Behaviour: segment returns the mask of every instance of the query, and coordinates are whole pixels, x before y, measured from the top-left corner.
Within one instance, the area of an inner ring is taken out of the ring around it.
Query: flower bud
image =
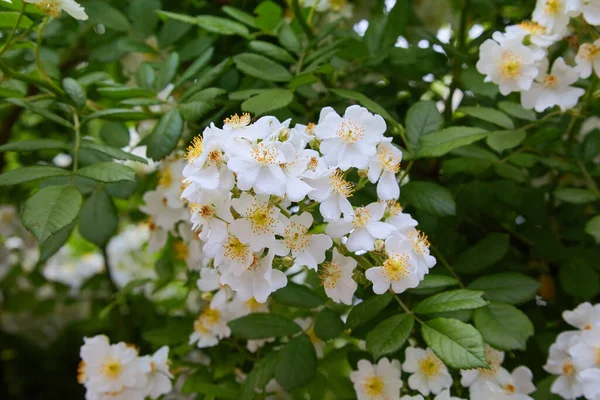
[[[377,239],[375,242],[374,246],[376,251],[384,251],[385,247],[385,241],[381,239]]]
[[[202,300],[207,301],[208,301],[212,300],[213,296],[213,293],[211,292],[203,292],[201,296]]]
[[[367,178],[368,176],[368,170],[359,170],[358,173],[359,177],[362,178]]]

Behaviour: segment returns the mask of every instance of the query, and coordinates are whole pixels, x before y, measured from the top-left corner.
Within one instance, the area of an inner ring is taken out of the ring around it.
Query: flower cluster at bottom
[[[84,338],[85,342],[80,351],[81,360],[78,371],[78,381],[86,387],[86,400],[103,400],[107,399],[116,400],[142,400],[148,397],[155,399],[170,392],[172,388],[171,380],[173,377],[169,370],[168,347],[164,346],[150,356],[139,356],[137,348],[122,342],[115,344],[110,344],[108,338],[102,334],[91,338]]]

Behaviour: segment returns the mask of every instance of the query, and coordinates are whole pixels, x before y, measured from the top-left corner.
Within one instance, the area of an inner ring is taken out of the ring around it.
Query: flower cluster
[[[561,333],[550,348],[548,360],[544,368],[547,372],[558,376],[551,388],[551,392],[561,396],[566,399],[573,399],[583,396],[589,400],[600,399],[600,304],[593,305],[589,303],[583,303],[573,310],[564,312],[563,317],[566,322],[577,329]]]
[[[183,197],[188,203],[192,226],[203,245],[204,258],[199,285],[202,291],[219,291],[215,298],[228,300],[213,302],[202,319],[202,331],[210,324],[211,335],[217,338],[227,336],[227,304],[231,301],[265,303],[271,293],[287,285],[286,269],[304,267],[317,272],[328,296],[335,302],[351,305],[357,284],[354,278],[358,264],[356,256],[370,257],[369,263],[377,267],[367,269],[364,276],[372,282],[375,293],[380,294],[391,288],[396,294],[415,287],[435,264],[435,259],[430,255],[426,236],[414,228],[417,224],[396,202],[401,192],[396,176],[399,171],[402,154],[385,136],[386,124],[383,118],[359,106],[350,106],[342,116],[329,107],[322,109],[318,124],[300,125],[290,128],[290,120],[282,122],[271,116],[262,117],[252,124],[249,114],[227,118],[222,129],[213,124],[193,140],[186,153],[187,164],[183,170]],[[351,197],[365,187],[378,195],[376,200],[367,205],[351,204]],[[169,206],[163,195],[156,203]]]
[[[572,18],[582,16],[586,23],[593,25],[600,25],[600,9],[594,2],[574,0],[538,0],[531,20],[507,27],[505,32],[495,32],[491,39],[485,40],[480,49],[480,59],[477,64],[477,69],[486,76],[486,81],[491,81],[499,85],[500,92],[505,95],[515,91],[521,92],[521,102],[524,107],[540,112],[557,105],[564,111],[574,107],[585,91],[572,85],[580,78],[588,78],[593,70],[600,75],[600,41],[580,44],[575,60],[575,66],[568,65],[562,57],[557,58],[550,67],[548,59],[548,48],[570,34],[569,27]]]
[[[75,246],[65,245],[53,256],[48,260],[44,268],[43,273],[44,277],[50,281],[59,282],[68,286],[72,289],[72,293],[76,293],[85,281],[94,275],[104,271],[104,261],[102,255],[98,252],[90,252],[82,254],[77,254]]]
[[[168,347],[162,347],[151,356],[139,356],[138,351],[135,347],[122,342],[115,344],[110,344],[108,338],[102,334],[91,338],[84,338],[85,342],[80,351],[81,361],[78,370],[78,381],[86,387],[86,400],[105,399],[142,400],[148,397],[155,399],[170,392],[172,388],[171,380],[173,376],[169,370]]]

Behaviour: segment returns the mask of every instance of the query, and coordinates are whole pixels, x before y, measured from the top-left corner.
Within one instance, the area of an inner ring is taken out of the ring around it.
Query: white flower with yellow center
[[[229,143],[228,147],[231,153],[231,157],[227,165],[237,176],[237,185],[239,189],[244,190],[254,189],[257,194],[271,194],[279,196],[283,196],[286,191],[286,176],[282,169],[283,165],[294,160],[295,156],[295,150],[292,144],[275,141],[263,141],[256,143],[250,141],[244,138],[237,138]]]
[[[302,201],[308,193],[314,190],[311,186],[302,180],[302,175],[306,172],[309,167],[314,167],[309,163],[314,162],[313,158],[316,152],[313,150],[303,150],[294,155],[294,159],[281,166],[286,177],[286,197],[289,201],[296,202]]]
[[[231,203],[228,197],[216,196],[206,196],[204,203],[189,203],[190,218],[192,225],[192,230],[199,231],[199,238],[204,241],[208,242],[221,243],[227,237],[227,223],[233,222],[233,217],[230,210]]]
[[[596,26],[600,24],[600,0],[564,0],[566,3],[566,11],[570,17],[575,17],[583,14],[583,17],[588,24]]]
[[[337,248],[333,248],[333,253],[332,262],[327,262],[322,264],[319,270],[319,277],[328,297],[337,303],[343,303],[347,305],[352,305],[353,296],[358,286],[353,277],[353,272],[357,265],[357,261],[353,258],[344,256],[340,254]]]
[[[392,360],[391,362],[386,358],[382,358],[375,366],[366,360],[360,360],[357,365],[358,370],[351,372],[350,379],[353,383],[357,396],[358,400],[396,400],[400,399],[400,390],[403,385],[401,378],[401,372],[399,360]]]
[[[387,206],[386,202],[374,202],[365,207],[361,207],[354,210],[354,215],[351,221],[342,220],[332,221],[326,226],[326,233],[333,238],[340,238],[350,233],[347,241],[345,244],[348,249],[353,252],[360,251],[370,251],[374,250],[374,244],[376,239],[385,239],[396,229],[393,225],[380,221],[384,216]]]
[[[449,388],[439,393],[433,400],[462,400],[464,399],[460,398],[454,396],[451,396]]]
[[[526,38],[533,44],[542,48],[546,48],[560,40],[567,34],[567,31],[556,33],[549,33],[548,28],[536,22],[527,20],[517,24],[506,27],[506,34],[518,36],[522,39]]]
[[[185,162],[182,158],[165,159],[160,165],[158,171],[158,182],[156,190],[161,192],[167,203],[166,205],[171,208],[176,209],[184,207],[184,203],[181,199],[181,182],[180,178],[185,166]]]
[[[497,383],[488,382],[482,391],[475,396],[470,396],[474,400],[534,400],[528,395],[537,390],[532,382],[533,376],[532,372],[526,367],[522,366],[517,368],[511,373],[504,369],[500,370],[496,377]]]
[[[396,201],[388,201],[388,207],[386,211],[386,217],[385,222],[394,226],[398,232],[406,232],[410,228],[414,227],[418,225],[417,221],[413,219],[411,215],[407,213],[403,213],[403,209],[401,205]]]
[[[321,112],[319,122],[315,128],[315,135],[322,140],[320,144],[320,150],[329,165],[336,166],[345,171],[352,167],[365,170],[368,166],[370,157],[376,154],[376,146],[383,140],[383,136],[387,128],[385,122],[381,116],[372,114],[364,107],[354,105],[347,108],[342,118],[330,107],[324,108]]]
[[[229,234],[226,240],[222,244],[211,243],[207,243],[204,248],[205,253],[216,252],[214,259],[215,265],[221,269],[225,273],[231,272],[238,275],[244,272],[253,262],[254,258],[253,253],[248,244],[244,243],[236,236],[232,234]]]
[[[289,120],[282,123],[272,116],[265,116],[252,123],[250,114],[245,113],[240,116],[236,114],[231,117],[224,120],[223,131],[228,138],[243,138],[253,142],[260,140],[263,140],[273,135],[277,132],[287,127]]]
[[[350,220],[353,215],[353,208],[348,198],[351,197],[354,191],[354,185],[345,179],[344,174],[340,169],[335,168],[331,168],[321,176],[316,178],[305,178],[305,181],[315,189],[308,194],[309,198],[320,203],[319,208],[320,213],[326,221],[339,220],[342,215],[344,219]]]
[[[168,231],[173,231],[176,224],[180,221],[187,220],[188,216],[187,212],[183,207],[175,208],[171,208],[165,193],[159,186],[157,189],[145,192],[143,198],[145,204],[139,207],[141,211],[150,216],[154,224],[158,227]]]
[[[579,48],[575,59],[577,68],[579,71],[580,77],[586,79],[590,77],[593,69],[597,76],[600,76],[600,40],[596,40],[595,42],[581,44]]]
[[[600,328],[600,304],[593,305],[588,302],[579,304],[574,310],[563,311],[562,318],[569,324],[583,331],[595,328]]]
[[[75,249],[69,245],[65,245],[53,256],[47,261],[44,267],[43,272],[44,277],[49,281],[60,282],[71,287],[74,295],[85,281],[94,275],[103,271],[105,269],[103,256],[99,253],[76,254]]]
[[[535,108],[536,111],[542,112],[548,108],[558,105],[562,111],[575,107],[580,97],[585,93],[584,89],[570,86],[578,80],[579,76],[578,70],[567,65],[561,56],[554,61],[551,71],[547,72],[548,68],[548,61],[546,60],[540,64],[540,74],[536,77],[534,82],[529,90],[521,93],[521,102],[524,108]]]
[[[324,234],[312,234],[309,231],[313,223],[313,216],[308,211],[301,214],[292,216],[289,220],[282,216],[281,218],[286,226],[282,234],[283,239],[279,240],[279,246],[282,250],[278,250],[279,255],[286,255],[291,253],[295,260],[295,264],[302,266],[306,265],[307,267],[316,271],[318,265],[324,261],[326,257],[325,253],[333,244],[332,238]]]
[[[568,351],[577,345],[581,339],[581,334],[577,331],[568,331],[559,334],[555,342],[551,345],[547,362],[543,367],[545,371],[558,376],[551,387],[551,392],[559,395],[567,399],[574,399],[583,395],[583,385],[579,378],[580,371]]]
[[[414,256],[414,260],[417,265],[417,273],[421,281],[432,267],[436,266],[436,258],[430,255],[429,245],[430,245],[427,235],[413,227],[406,230],[394,232],[394,235],[399,234],[409,240],[412,246]]]
[[[577,370],[584,371],[582,370],[593,368],[600,368],[600,328],[581,331],[580,338],[569,350],[569,353]]]
[[[400,169],[400,163],[402,159],[402,152],[391,143],[392,138],[384,138],[382,142],[377,146],[377,153],[371,159],[369,163],[368,178],[371,183],[378,182],[377,189],[377,195],[380,200],[395,200],[399,198],[400,194],[400,188],[396,176]]]
[[[253,255],[253,260],[250,266],[239,275],[232,273],[225,273],[221,278],[221,283],[228,285],[235,291],[239,300],[243,301],[247,301],[253,298],[260,303],[265,303],[271,293],[287,285],[287,277],[283,272],[272,268],[272,264],[274,255],[271,251],[266,256],[262,257],[256,254]]]
[[[277,207],[270,203],[269,196],[259,195],[253,196],[247,192],[243,192],[240,197],[231,201],[232,206],[240,217],[231,223],[229,227],[229,232],[235,235],[244,243],[249,244],[251,250],[256,252],[265,248],[275,247],[277,243],[275,235],[282,235],[284,226],[283,222],[279,219],[280,211]]]
[[[422,395],[426,396],[431,393],[438,394],[444,389],[450,388],[453,382],[453,379],[444,363],[435,355],[431,349],[424,350],[420,348],[408,347],[406,350],[406,360],[402,366],[402,370],[411,374],[408,380],[408,384],[411,389],[419,391]]]
[[[504,352],[499,351],[486,344],[485,347],[485,355],[486,361],[490,368],[488,369],[482,368],[467,370],[461,370],[461,385],[465,387],[469,388],[471,397],[473,398],[477,397],[483,399],[484,394],[489,393],[489,385],[495,385],[498,383],[497,378],[498,375],[503,373],[506,371],[502,366],[504,359]]]
[[[168,346],[163,346],[151,356],[146,356],[150,364],[151,368],[150,372],[147,375],[147,383],[144,389],[145,395],[152,399],[156,399],[160,396],[171,392],[172,388],[171,380],[173,376],[170,371],[169,366],[170,362],[168,358],[169,348]]]
[[[536,6],[532,15],[532,20],[547,28],[549,33],[562,33],[566,31],[570,18],[567,14],[566,4],[568,0],[537,0]]]
[[[203,248],[204,242],[199,237],[198,233],[191,229],[191,224],[187,223],[183,223],[178,226],[179,237],[183,240],[179,240],[174,243],[174,250],[176,259],[185,261],[191,270],[199,270],[209,264],[210,260],[208,256],[204,253]]]
[[[198,317],[194,322],[193,326],[194,332],[190,335],[189,344],[196,344],[198,348],[202,348],[211,347],[217,345],[220,339],[227,338],[232,334],[227,324],[231,318],[231,317],[225,307],[221,308],[217,308],[207,307]]]
[[[44,14],[49,15],[55,18],[58,18],[63,10],[76,19],[81,20],[87,20],[89,16],[85,13],[85,9],[80,4],[73,0],[23,0],[27,3],[36,5]]]
[[[383,266],[373,267],[368,269],[365,274],[366,278],[373,283],[373,291],[377,294],[383,294],[391,287],[394,293],[401,293],[408,289],[417,287],[420,281],[415,260],[411,242],[406,239],[390,236],[385,240],[385,248],[388,258],[384,261]]]
[[[545,54],[543,50],[535,49],[525,46],[522,42],[522,38],[514,35],[504,35],[499,32],[495,32],[491,39],[486,40],[480,47],[479,60],[476,65],[478,71],[486,76],[485,81],[487,82],[491,81],[499,85],[499,90],[503,95],[507,95],[511,92],[516,91],[524,91],[529,90],[534,79],[538,74],[538,69],[536,63],[543,58]]]

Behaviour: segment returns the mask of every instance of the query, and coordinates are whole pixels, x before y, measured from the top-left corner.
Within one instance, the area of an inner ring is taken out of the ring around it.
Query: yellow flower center
[[[543,81],[543,85],[548,88],[553,88],[557,86],[559,82],[559,78],[554,75],[548,75],[544,77]]]
[[[570,376],[575,372],[575,368],[573,364],[570,360],[566,360],[562,367],[562,369],[563,375]]]
[[[213,326],[219,321],[220,317],[220,312],[218,309],[207,308],[203,312],[194,322],[194,330],[199,333],[208,333]]]
[[[79,363],[77,370],[77,380],[79,384],[83,384],[87,379],[87,375],[86,366],[85,362],[82,359]]]
[[[354,228],[363,228],[367,226],[371,219],[371,214],[369,210],[364,207],[361,207],[356,209],[352,224]]]
[[[419,367],[421,371],[425,377],[430,378],[435,378],[440,374],[442,366],[442,362],[438,357],[433,354],[428,354],[419,361]]]
[[[532,21],[526,21],[523,21],[519,24],[521,28],[522,28],[527,31],[531,34],[536,34],[541,35],[546,33],[546,28],[536,22]]]
[[[337,263],[332,261],[323,263],[319,272],[319,276],[321,280],[323,286],[328,289],[332,289],[336,288],[338,282],[341,277],[341,266]]]
[[[293,251],[299,251],[304,249],[308,247],[309,243],[310,234],[308,234],[308,227],[305,226],[292,221],[288,225],[285,229],[284,235],[284,239],[285,245]]]
[[[600,347],[595,347],[596,364],[599,365],[600,365]]]
[[[167,187],[171,185],[173,181],[173,175],[170,168],[166,167],[160,171],[158,175],[158,185],[161,186]]]
[[[506,79],[514,79],[521,75],[522,64],[521,57],[517,56],[511,51],[507,51],[503,53],[501,58],[500,71],[502,76]]]
[[[224,162],[223,157],[223,153],[219,150],[216,149],[211,151],[208,154],[208,159],[209,163],[211,163],[217,166],[219,166]]]
[[[259,310],[262,305],[261,303],[257,302],[255,298],[253,297],[250,298],[250,299],[245,302],[246,307],[254,312],[258,310]]]
[[[312,136],[316,135],[314,131],[316,126],[314,123],[309,123],[307,126],[305,133]]]
[[[332,11],[333,10],[335,12],[339,12],[346,6],[347,2],[347,0],[329,0],[330,6]]]
[[[562,3],[561,0],[546,0],[545,9],[546,14],[554,15],[558,14],[561,8]]]
[[[194,137],[190,145],[188,146],[187,151],[185,157],[188,161],[189,162],[191,162],[198,158],[202,153],[203,151],[203,140],[201,136],[198,136]]]
[[[592,328],[593,327],[589,324],[586,324],[583,328],[583,330],[591,330]]]
[[[272,145],[262,142],[252,147],[250,155],[257,161],[259,165],[263,166],[272,165],[277,163],[278,150]]]
[[[430,244],[427,236],[422,232],[414,228],[409,232],[408,237],[412,244],[414,250],[417,254],[421,255],[429,255],[429,248]]]
[[[507,384],[505,384],[504,387],[505,392],[509,394],[513,394],[517,391],[516,390],[515,386],[509,383]]]
[[[240,116],[236,114],[224,120],[224,124],[233,129],[237,129],[245,127],[250,124],[251,120],[251,117],[249,113],[245,113]]]
[[[253,256],[253,260],[249,267],[247,268],[249,271],[253,270],[258,267],[260,262],[260,258],[255,254]]]
[[[245,218],[250,222],[252,230],[254,234],[264,234],[272,231],[276,224],[276,220],[273,216],[272,208],[267,203],[255,202],[249,210]]]
[[[224,256],[228,259],[237,261],[238,263],[242,263],[246,257],[250,254],[250,250],[248,246],[239,241],[237,237],[230,235],[226,242],[223,244],[224,252]]]
[[[330,175],[330,182],[333,187],[333,190],[335,193],[347,198],[352,196],[354,189],[354,185],[344,179],[344,173],[338,168],[334,173]]]
[[[187,258],[189,253],[189,249],[187,245],[182,241],[178,240],[173,243],[173,249],[175,254],[175,258],[180,261],[185,261]]]
[[[55,2],[57,1],[50,0],[48,1],[44,1],[36,4],[36,7],[43,13],[50,16],[57,18],[60,16],[61,10],[60,6]]]
[[[392,152],[388,147],[384,146],[380,146],[378,150],[377,156],[379,161],[382,165],[384,169],[391,172],[396,173],[400,170],[400,162],[401,158],[397,155]]]
[[[106,378],[110,380],[114,380],[118,379],[121,374],[123,370],[123,366],[120,360],[114,357],[109,356],[108,355],[101,366],[101,373]]]
[[[390,200],[392,201],[388,201],[388,205],[387,212],[388,212],[390,216],[396,216],[402,213],[403,208],[402,207],[400,203],[396,200]]]
[[[364,138],[364,128],[355,122],[350,120],[344,120],[340,124],[336,133],[339,138],[346,143],[352,144]]]
[[[200,215],[202,217],[206,219],[210,219],[215,213],[215,207],[209,204],[204,205],[196,203],[190,203],[189,207],[192,213],[196,213]]]
[[[384,262],[383,266],[383,270],[385,274],[392,281],[397,281],[403,279],[410,274],[409,270],[410,262],[409,256],[404,253],[400,254],[396,254],[390,255],[388,259]]]
[[[363,384],[363,390],[367,396],[374,399],[379,398],[384,394],[384,382],[382,378],[378,376],[374,375],[366,378]]]
[[[599,47],[594,44],[590,43],[586,43],[582,45],[581,45],[579,49],[578,54],[579,57],[584,59],[590,61],[594,60],[600,53],[600,47]]]
[[[319,159],[316,157],[311,157],[308,162],[307,165],[307,169],[312,170],[310,171],[315,171],[318,166],[319,163]]]

